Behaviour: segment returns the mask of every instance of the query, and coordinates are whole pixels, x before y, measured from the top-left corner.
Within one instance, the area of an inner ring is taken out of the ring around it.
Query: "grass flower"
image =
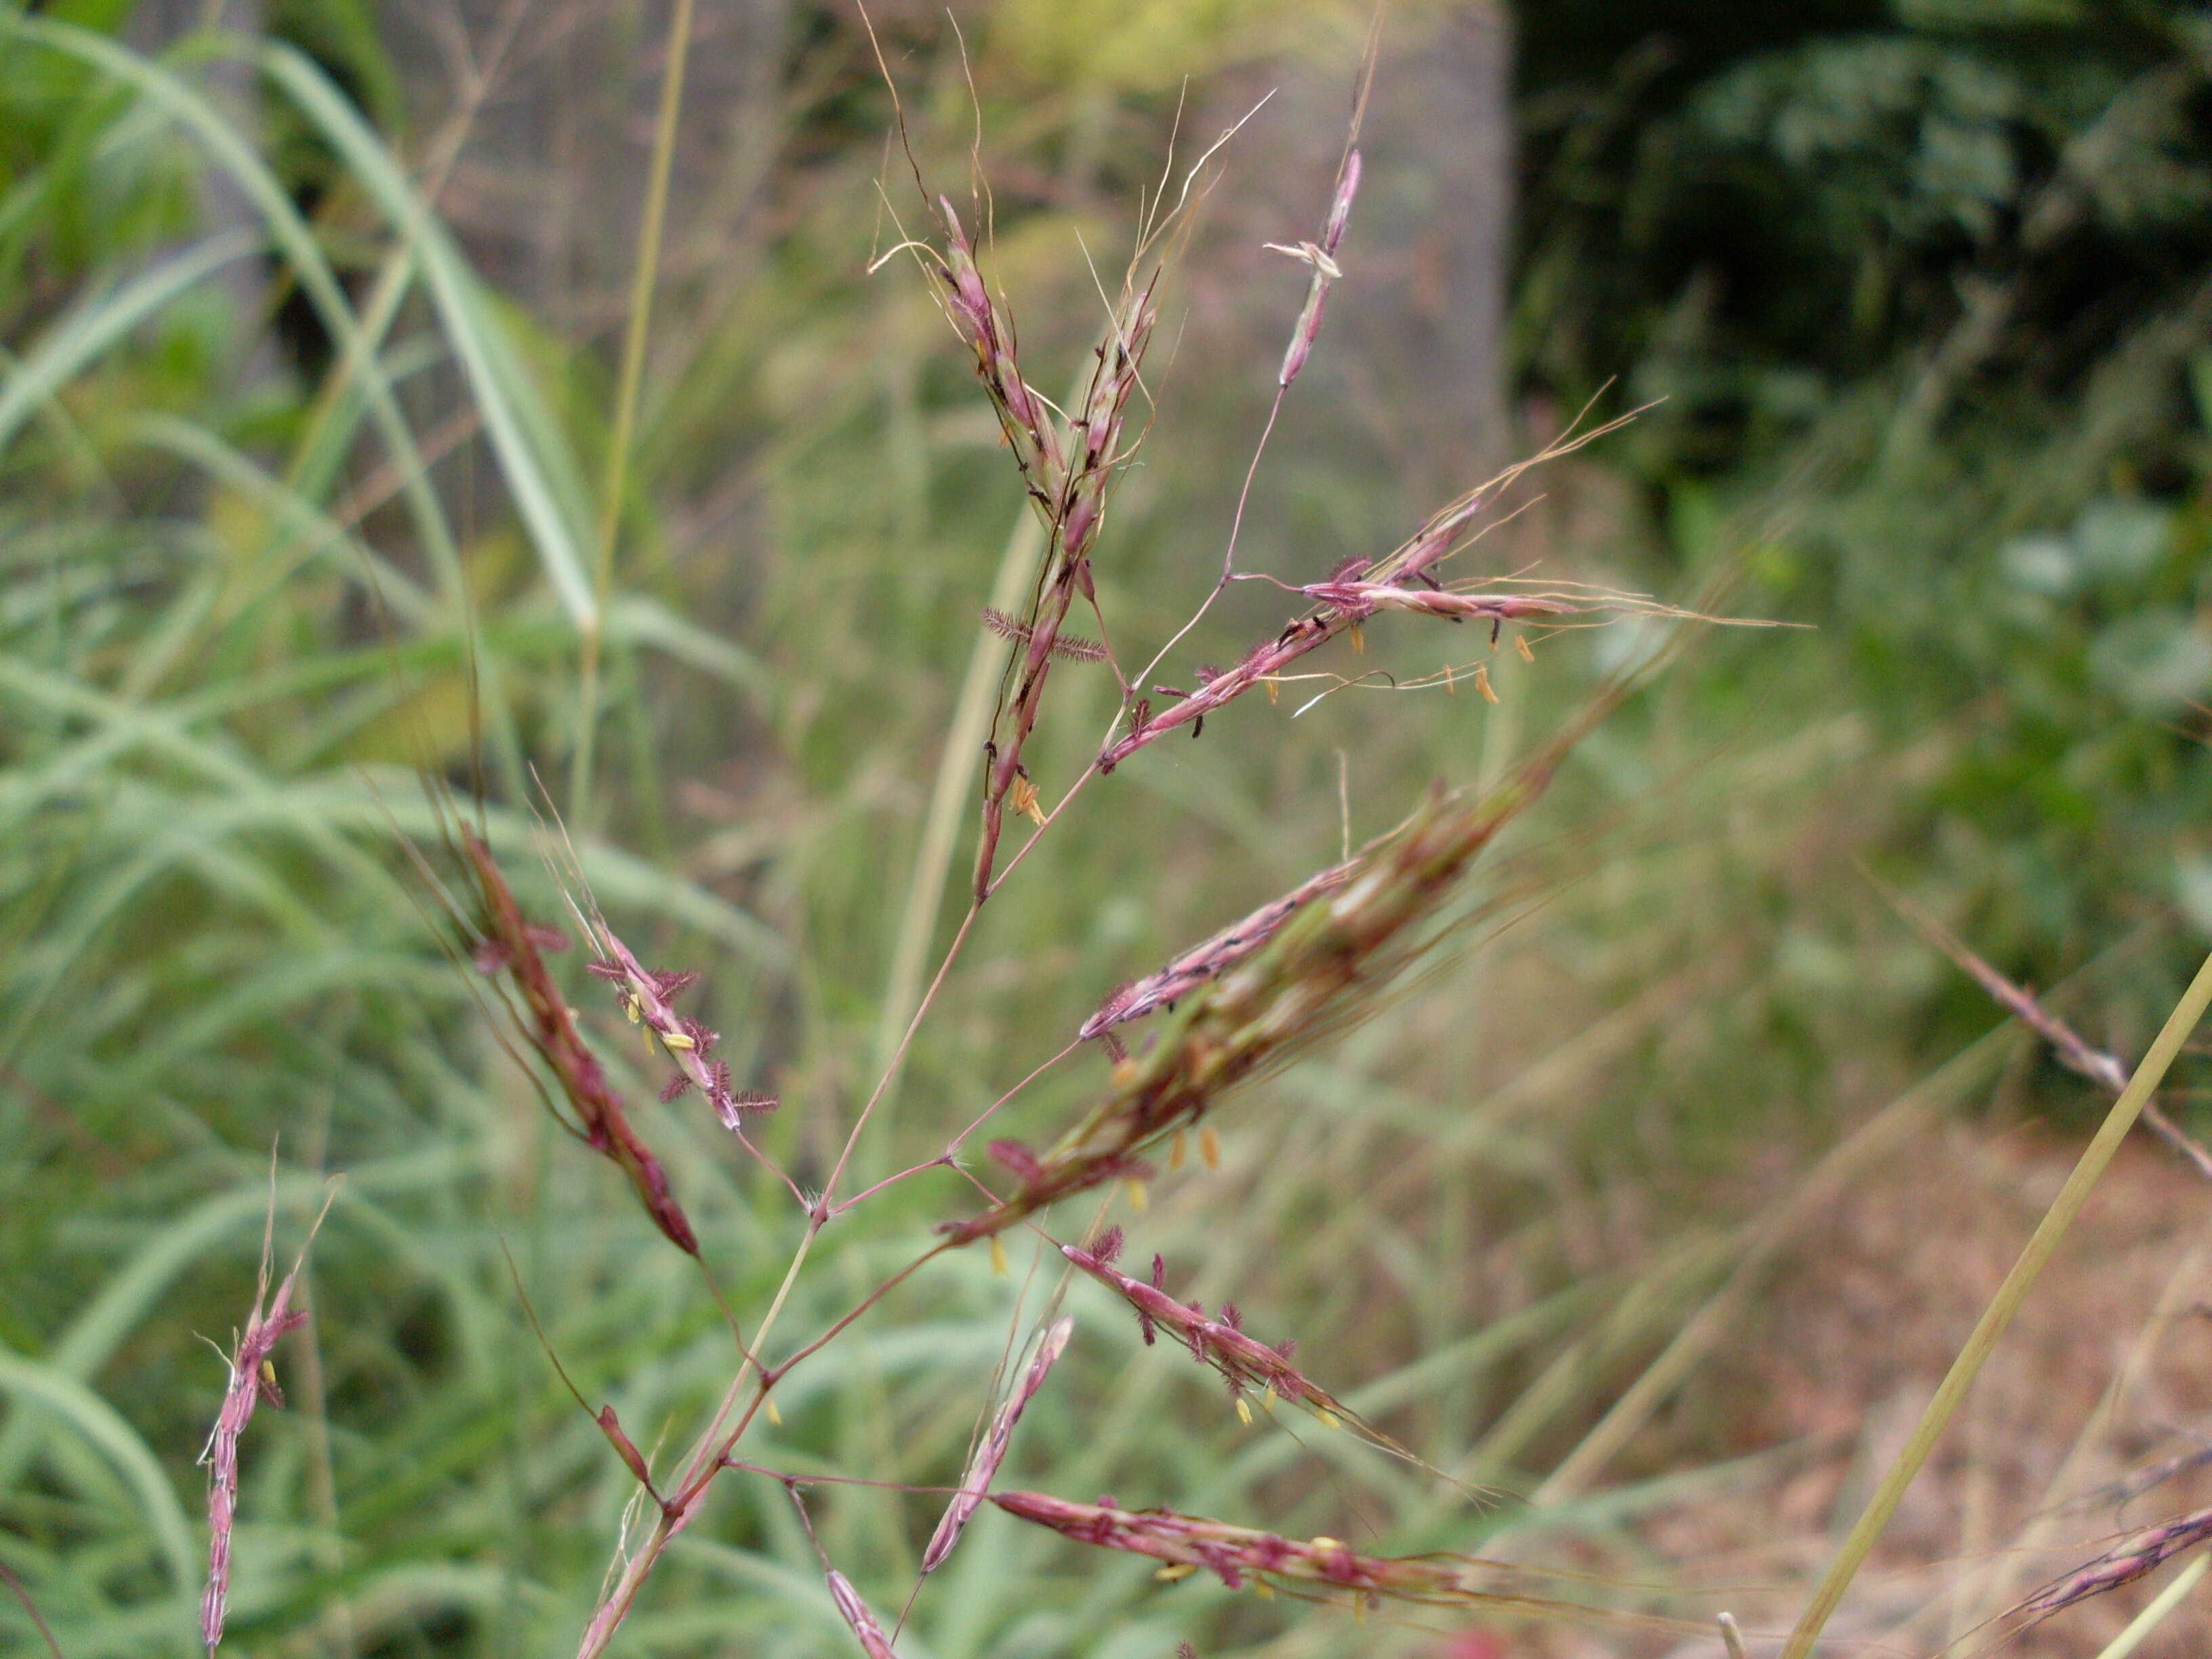
[[[273,1188],[254,1301],[245,1326],[226,1360],[228,1377],[223,1401],[201,1461],[210,1468],[208,1509],[210,1538],[209,1571],[201,1607],[201,1638],[211,1654],[219,1645],[225,1626],[231,1575],[231,1547],[239,1489],[239,1447],[257,1407],[264,1402],[281,1409],[284,1402],[270,1357],[283,1334],[307,1322],[308,1314],[290,1305],[296,1282],[322,1216],[319,1212],[293,1266],[271,1296],[270,1291],[275,1206]]]

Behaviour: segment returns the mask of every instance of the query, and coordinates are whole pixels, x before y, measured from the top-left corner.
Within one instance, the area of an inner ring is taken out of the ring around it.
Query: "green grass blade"
[[[607,636],[614,641],[648,647],[764,701],[773,688],[769,669],[754,654],[684,618],[653,599],[638,593],[614,595],[607,605]]]
[[[20,1403],[37,1407],[75,1431],[111,1463],[139,1499],[143,1518],[165,1559],[179,1593],[179,1604],[189,1622],[203,1565],[181,1504],[151,1449],[114,1408],[85,1385],[40,1364],[0,1350],[0,1386]],[[187,1622],[187,1633],[197,1638],[197,1625]]]
[[[430,213],[383,144],[317,65],[291,48],[275,46],[261,55],[264,70],[334,146],[360,183],[416,249],[442,325],[462,365],[509,489],[550,582],[579,628],[595,628],[600,620],[586,558],[586,495],[579,473],[473,270]]]
[[[459,592],[459,564],[452,532],[428,483],[426,467],[388,382],[379,369],[334,271],[283,185],[222,114],[173,72],[103,36],[60,22],[0,12],[0,33],[14,33],[101,70],[132,87],[178,119],[243,191],[294,271],[318,316],[368,391],[378,429],[404,483],[404,496],[426,550],[453,592]]]
[[[212,273],[255,252],[263,243],[256,235],[239,231],[214,238],[105,293],[95,293],[63,316],[0,382],[0,450],[3,450],[25,422],[69,380],[127,334]]]
[[[241,452],[202,425],[171,416],[151,415],[132,422],[125,428],[126,439],[166,452],[200,469],[206,475],[264,507],[294,538],[288,548],[289,562],[277,574],[262,573],[257,580],[262,587],[273,586],[319,554],[337,549],[350,557],[370,580],[380,604],[407,622],[422,624],[433,614],[432,599],[411,579],[283,480],[271,475]]]

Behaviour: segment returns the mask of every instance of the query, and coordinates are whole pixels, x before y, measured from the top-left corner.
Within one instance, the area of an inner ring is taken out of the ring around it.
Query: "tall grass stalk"
[[[665,43],[664,71],[630,290],[598,526],[593,590],[599,612],[604,614],[613,576],[661,252],[688,53],[694,26],[695,0],[675,0]],[[581,823],[589,808],[598,712],[603,627],[596,622],[585,626],[570,793],[570,817]]]

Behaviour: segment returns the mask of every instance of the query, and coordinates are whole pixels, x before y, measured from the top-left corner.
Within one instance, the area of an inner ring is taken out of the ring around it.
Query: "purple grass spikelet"
[[[1073,1319],[1064,1316],[1048,1328],[1021,1381],[1001,1406],[975,1452],[956,1493],[923,1553],[920,1569],[924,1575],[934,1571],[947,1558],[968,1522],[981,1504],[1010,1448],[1012,1433],[1026,1406],[1041,1389],[1050,1369],[1064,1350],[1073,1328]]]
[[[210,1654],[219,1646],[226,1620],[231,1573],[231,1547],[239,1486],[239,1445],[257,1406],[264,1401],[281,1409],[284,1401],[270,1358],[281,1337],[307,1322],[307,1312],[291,1308],[291,1298],[309,1247],[336,1193],[327,1197],[292,1267],[270,1297],[270,1290],[275,1206],[273,1189],[254,1301],[245,1327],[226,1361],[228,1379],[222,1404],[201,1460],[210,1469],[208,1510],[210,1533],[210,1568],[201,1607],[201,1638]]]
[[[868,1659],[898,1659],[895,1650],[866,1605],[848,1579],[834,1568],[828,1572],[825,1579],[838,1610],[852,1630]]]

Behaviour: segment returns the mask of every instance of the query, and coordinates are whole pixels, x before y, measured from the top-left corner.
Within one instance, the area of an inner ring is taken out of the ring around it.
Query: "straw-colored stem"
[[[1808,1659],[1823,1630],[2012,1319],[2212,999],[2212,957],[2208,957],[1999,1288],[1869,1505],[1824,1576],[1780,1656],[1780,1659]]]
[[[693,27],[694,0],[674,0],[653,147],[634,271],[610,447],[603,489],[594,575],[595,615],[584,632],[576,746],[571,775],[571,817],[580,815],[589,793],[593,762],[604,613],[609,593],[630,459],[663,234],[688,47]]]

